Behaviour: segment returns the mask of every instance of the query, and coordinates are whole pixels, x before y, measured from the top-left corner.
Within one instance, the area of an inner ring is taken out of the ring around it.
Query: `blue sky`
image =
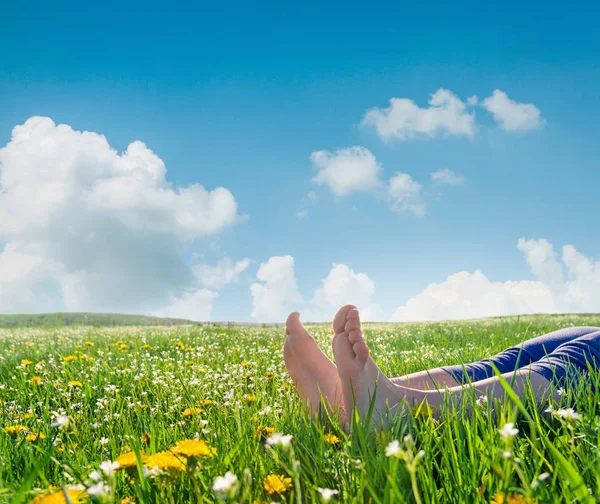
[[[484,315],[529,311],[600,310],[600,233],[595,231],[600,213],[597,116],[600,112],[597,15],[587,4],[469,5],[429,4],[419,7],[338,3],[301,5],[229,3],[225,5],[120,3],[87,4],[64,2],[59,8],[47,3],[10,4],[0,39],[0,146],[8,146],[13,128],[33,116],[44,116],[75,129],[104,135],[111,147],[122,153],[132,141],[142,141],[166,164],[166,179],[174,188],[200,184],[209,191],[222,186],[234,196],[240,218],[214,232],[198,231],[191,237],[174,236],[176,245],[125,281],[129,286],[158,270],[167,279],[171,262],[182,277],[198,264],[214,266],[227,255],[232,261],[252,260],[234,279],[217,288],[189,281],[142,283],[122,305],[123,311],[174,314],[163,306],[197,288],[217,294],[201,297],[214,320],[250,320],[257,301],[250,284],[259,284],[286,299],[274,312],[258,310],[255,319],[281,319],[280,312],[297,307],[320,319],[339,300],[352,301],[354,292],[362,303],[379,307],[374,312],[387,319],[434,282],[442,286],[429,302],[420,297],[413,314],[430,317]],[[110,299],[118,282],[88,284],[85,293],[74,287],[130,262],[118,254],[124,227],[111,234],[102,222],[72,229],[114,238],[100,270],[87,263],[84,251],[75,260],[55,251],[71,247],[54,232],[41,246],[31,233],[0,226],[0,245],[5,247],[5,269],[13,271],[6,248],[11,243],[19,253],[22,274],[0,285],[0,312],[53,309],[120,310],[121,304],[95,304],[94,299]],[[373,126],[360,125],[368,109],[388,107],[390,98],[408,98],[424,109],[432,95],[443,87],[464,103],[473,95],[480,99],[464,113],[474,115],[471,135],[456,135],[444,129],[385,142]],[[318,173],[309,156],[315,151],[335,152],[356,145],[370,151],[381,167],[379,189],[336,195],[329,185],[313,182]],[[499,89],[518,105],[533,104],[540,114],[537,126],[507,131],[481,103]],[[395,173],[405,173],[419,186],[418,199],[427,207],[423,215],[393,209],[387,185]],[[483,305],[468,297],[455,304],[457,295],[445,282],[449,275],[480,270],[493,285],[465,284],[465,290],[480,288],[493,299]],[[255,277],[260,266],[272,257],[293,256],[294,293],[289,263],[280,262],[289,282],[281,285]],[[506,282],[534,281],[539,305],[505,286]],[[432,183],[431,173],[447,168],[465,180],[459,185]],[[349,267],[327,285],[348,295],[317,293],[335,264]],[[141,254],[156,240],[170,239],[165,232],[134,241]],[[580,254],[578,264],[564,262],[562,246],[571,244]],[[548,280],[547,271],[558,265],[564,276],[556,286]],[[143,294],[151,288],[168,290],[168,299]],[[43,300],[31,292],[39,282],[47,292]],[[528,249],[516,247],[520,237],[532,240]],[[69,208],[64,207],[60,218],[69,225]],[[15,206],[0,217],[15,220]],[[578,266],[585,258],[591,265],[583,274]],[[54,157],[35,167],[54,166]],[[97,284],[97,297],[85,294]]]

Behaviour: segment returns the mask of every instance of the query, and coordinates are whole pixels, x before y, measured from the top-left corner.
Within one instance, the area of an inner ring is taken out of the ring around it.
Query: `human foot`
[[[389,412],[394,414],[405,397],[405,393],[391,382],[381,371],[370,356],[369,349],[364,340],[361,329],[358,309],[352,305],[345,305],[337,313],[334,319],[333,326],[334,337],[332,342],[333,350],[341,383],[344,403],[348,412],[354,406],[358,411],[360,418],[364,419],[369,411],[373,398],[375,398],[373,410],[374,418],[379,424]]]
[[[297,388],[300,397],[307,402],[312,413],[317,414],[323,405],[331,412],[343,407],[342,390],[340,379],[336,366],[321,350],[314,339],[300,323],[298,312],[293,312],[288,317],[286,324],[286,330],[287,338],[283,349],[285,363],[288,371]]]

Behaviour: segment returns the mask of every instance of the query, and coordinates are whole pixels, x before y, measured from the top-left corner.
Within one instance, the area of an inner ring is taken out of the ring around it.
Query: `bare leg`
[[[407,388],[425,390],[435,390],[450,387],[458,386],[461,384],[456,381],[450,373],[441,368],[434,368],[436,369],[418,372],[403,376],[389,379],[393,384],[400,387]]]
[[[473,395],[473,391],[480,395],[484,395],[491,399],[503,399],[506,393],[497,376],[468,385],[436,390],[419,390],[395,386],[379,369],[369,355],[369,350],[363,339],[357,308],[346,306],[339,310],[334,321],[334,330],[336,334],[332,343],[341,383],[345,405],[348,410],[350,405],[356,408],[361,418],[365,418],[372,405],[374,420],[381,425],[385,425],[391,416],[403,411],[404,406],[415,407],[425,403],[439,411],[445,400],[461,401],[465,394]],[[532,387],[537,401],[541,402],[552,395],[551,383],[541,375],[523,368],[513,372],[502,375],[510,384],[519,397],[523,398],[528,386]]]

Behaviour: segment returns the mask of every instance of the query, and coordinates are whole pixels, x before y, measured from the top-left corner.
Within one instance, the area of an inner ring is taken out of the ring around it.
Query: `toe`
[[[350,310],[347,312],[347,319],[350,320],[357,320],[360,324],[360,320],[359,311],[356,307],[352,307],[354,308]]]
[[[308,333],[301,323],[300,320],[300,312],[292,312],[288,317],[286,323],[286,334],[294,334],[299,335],[304,334],[308,335]]]
[[[347,333],[339,333],[334,336],[332,343],[332,346],[335,359],[338,365],[343,365],[349,361],[354,359],[356,356],[353,350],[353,344],[349,341],[349,337]]]
[[[360,341],[363,341],[362,334],[360,330],[354,330],[349,333],[349,339],[352,344],[356,343]]]
[[[346,322],[344,330],[349,333],[355,330],[359,330],[360,328],[360,323],[357,319],[351,319]]]
[[[363,364],[366,364],[369,357],[369,349],[365,342],[362,339],[353,345],[353,351],[356,356],[356,359]]]
[[[356,310],[356,306],[348,304],[339,309],[334,318],[332,326],[335,335],[344,332],[344,328],[347,320],[348,315],[352,310]]]

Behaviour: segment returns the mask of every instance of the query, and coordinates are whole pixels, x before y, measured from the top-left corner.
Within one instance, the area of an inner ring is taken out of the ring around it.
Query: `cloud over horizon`
[[[110,145],[104,136],[93,132],[77,131],[65,124],[56,124],[48,117],[32,117],[14,128],[9,143],[0,149],[0,243],[4,243],[0,260],[0,297],[1,310],[7,313],[29,311],[117,311],[148,313],[182,311],[182,306],[191,306],[200,311],[202,302],[207,305],[203,314],[210,314],[210,304],[216,296],[200,290],[185,256],[185,249],[197,239],[212,236],[242,220],[235,197],[226,188],[206,189],[199,183],[175,188],[166,178],[167,170],[162,160],[141,141],[132,142],[121,155]]]
[[[541,313],[592,312],[600,312],[600,261],[594,261],[586,257],[569,244],[562,248],[562,265],[552,245],[546,239],[530,239],[520,238],[517,244],[518,249],[522,252],[536,280],[492,282],[479,269],[472,273],[465,271],[452,274],[443,283],[432,283],[419,294],[397,309],[391,317],[392,321],[416,321],[477,318],[495,316]]]

